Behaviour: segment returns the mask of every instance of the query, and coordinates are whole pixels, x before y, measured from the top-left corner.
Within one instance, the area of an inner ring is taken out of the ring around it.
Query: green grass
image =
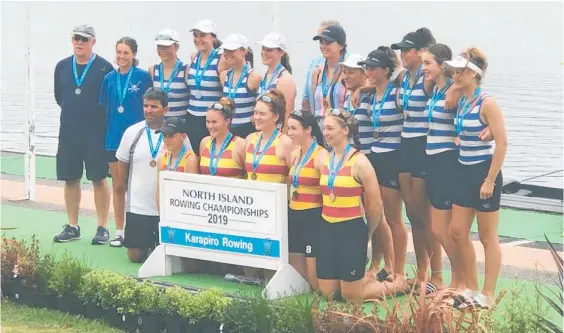
[[[98,332],[109,333],[118,333],[123,331],[115,329],[97,320],[91,320],[73,316],[57,311],[53,310],[32,308],[7,301],[2,301],[1,306],[1,319],[2,333],[35,333],[39,332],[46,333],[94,333]]]

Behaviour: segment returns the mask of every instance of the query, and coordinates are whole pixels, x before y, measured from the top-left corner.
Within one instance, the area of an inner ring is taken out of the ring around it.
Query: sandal
[[[490,308],[489,303],[488,305],[487,300],[483,300],[480,293],[480,295],[474,297],[461,304],[457,307],[460,310],[489,310]]]
[[[376,274],[376,278],[378,282],[385,282],[383,281],[393,282],[394,280],[393,275],[384,269],[382,269]]]

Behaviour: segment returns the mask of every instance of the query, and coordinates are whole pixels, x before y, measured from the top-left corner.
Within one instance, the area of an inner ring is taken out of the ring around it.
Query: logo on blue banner
[[[181,229],[161,226],[161,243],[165,243],[174,245],[200,248],[235,253],[248,254],[258,256],[263,256],[276,258],[280,258],[280,243],[276,240],[230,235],[205,232],[185,229]]]

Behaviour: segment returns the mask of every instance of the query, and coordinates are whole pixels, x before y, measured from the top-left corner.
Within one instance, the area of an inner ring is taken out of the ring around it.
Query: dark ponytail
[[[245,55],[245,60],[248,65],[252,68],[254,67],[254,57],[252,49],[249,46]]]
[[[320,129],[317,121],[314,115],[309,111],[299,110],[303,115],[299,116],[292,114],[291,113],[290,117],[300,122],[303,128],[311,128],[311,135],[318,145],[323,147],[325,145],[322,133]]]
[[[428,47],[431,45],[436,43],[436,41],[433,35],[429,29],[425,27],[421,27],[423,28],[418,29],[415,33],[417,37],[417,44],[419,49]]]
[[[396,52],[392,51],[394,50],[387,46],[382,46],[378,47],[378,50],[385,52],[385,53],[388,57],[392,65],[391,66],[387,66],[388,69],[387,78],[389,80],[395,71],[400,65],[400,61],[398,57]]]
[[[132,65],[133,67],[137,67],[140,61],[136,58],[138,47],[136,40],[130,37],[123,37],[116,42],[116,47],[120,44],[124,44],[128,46],[131,50],[134,56],[134,57]]]
[[[214,42],[213,43],[213,47],[214,49],[218,49],[222,44],[221,40],[218,39],[216,35],[212,33],[211,35],[215,38]]]
[[[438,65],[442,66],[443,63],[452,59],[452,51],[448,46],[444,44],[437,43],[431,45],[427,48],[427,52],[433,56]],[[447,69],[444,72],[445,76],[452,79],[452,71]]]
[[[271,111],[275,114],[279,115],[279,120],[278,118],[277,124],[283,124],[285,120],[286,108],[286,103],[284,95],[279,89],[273,88],[268,91],[265,95],[268,95],[272,99],[272,103],[266,103],[271,105]]]
[[[287,52],[285,52],[283,56],[281,58],[281,63],[284,68],[291,74],[292,73],[292,69],[290,63],[290,58]]]

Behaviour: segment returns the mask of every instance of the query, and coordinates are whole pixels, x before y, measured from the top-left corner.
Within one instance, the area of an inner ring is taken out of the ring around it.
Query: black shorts
[[[398,162],[399,173],[410,173],[412,177],[425,179],[427,169],[426,166],[426,141],[427,135],[419,137],[411,138],[402,138],[399,150],[399,164]]]
[[[238,137],[245,138],[250,134],[256,132],[256,128],[252,122],[248,122],[250,123],[241,124],[236,126],[231,126],[230,130],[233,135]]]
[[[159,226],[160,216],[153,216],[141,215],[127,212],[125,221],[126,223],[124,233],[124,240],[123,245],[127,248],[154,249],[159,243]]]
[[[319,236],[319,229],[322,223],[324,222],[321,216],[321,207],[303,210],[294,210],[288,207],[288,227],[289,249],[289,253],[298,253],[305,254],[306,257],[315,257],[316,250]]]
[[[379,184],[381,186],[397,190],[399,190],[399,177],[398,179],[399,172],[398,168],[399,152],[398,150],[393,151],[380,153],[371,152],[367,156],[376,172]]]
[[[465,165],[458,163],[456,174],[456,187],[455,194],[453,198],[453,203],[459,206],[475,209],[480,212],[493,212],[499,210],[503,181],[502,171],[500,171],[496,179],[492,197],[487,200],[480,200],[480,189],[488,173],[491,164],[491,160],[472,165]]]
[[[86,178],[91,181],[99,181],[108,177],[109,173],[109,169],[108,156],[104,146],[104,141],[96,142],[93,140],[88,143],[84,143],[87,138],[82,138],[75,140],[67,138],[59,138],[58,148],[56,156],[56,164],[57,180],[69,181],[71,180],[82,179],[84,167],[86,170]]]
[[[109,163],[118,162],[118,160],[116,156],[116,150],[107,150],[106,152],[108,161]]]
[[[365,268],[367,256],[368,236],[368,229],[363,218],[357,218],[352,220],[343,222],[331,223],[325,221],[321,224],[319,243],[316,252],[316,256],[317,260],[316,265],[317,275],[319,279],[333,280],[339,280],[347,282],[354,282],[363,279],[365,272]]]
[[[454,192],[456,189],[456,171],[458,167],[458,151],[454,150],[450,150],[433,155],[427,155],[427,162],[428,167],[427,171],[426,182],[427,195],[431,204],[435,209],[442,210],[448,210],[452,209],[452,203]]]
[[[187,129],[186,133],[191,143],[193,150],[195,154],[199,155],[200,149],[199,151],[201,140],[210,134],[206,126],[206,116],[195,116],[189,113],[186,115]]]

